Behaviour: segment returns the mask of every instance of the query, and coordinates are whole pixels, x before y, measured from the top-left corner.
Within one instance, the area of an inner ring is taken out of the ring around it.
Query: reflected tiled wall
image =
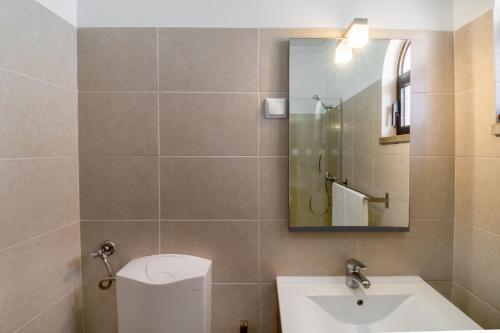
[[[500,219],[498,212],[500,205],[500,138],[491,135],[491,127],[495,120],[495,96],[493,18],[492,12],[488,12],[455,32],[456,74],[456,164],[455,253],[453,299],[458,306],[485,328],[500,328],[500,265]]]
[[[277,275],[312,275],[343,274],[345,259],[357,256],[370,267],[368,274],[419,274],[449,296],[452,275],[454,147],[451,141],[453,126],[443,131],[436,119],[453,115],[453,33],[440,32],[374,31],[374,37],[413,38],[415,62],[413,66],[415,135],[421,144],[412,148],[411,233],[379,234],[289,233],[287,228],[288,194],[288,120],[264,120],[261,108],[265,97],[286,96],[288,89],[288,39],[292,37],[339,37],[339,30],[223,29],[88,28],[78,30],[82,257],[86,327],[88,332],[116,332],[114,291],[103,292],[97,289],[97,280],[106,274],[102,263],[90,260],[87,254],[103,240],[111,239],[117,243],[117,252],[110,260],[116,270],[133,257],[163,252],[181,252],[214,259],[213,331],[219,333],[237,333],[240,319],[250,319],[250,332],[273,333],[277,331],[277,302],[274,282]],[[439,112],[431,112],[426,108],[436,100],[443,101]],[[417,133],[432,133],[443,140],[431,140]]]
[[[70,333],[82,331],[81,314],[80,234],[79,222],[76,57],[76,29],[72,26],[33,0],[6,0],[0,3],[0,207],[0,332],[38,332]]]
[[[409,188],[410,168],[409,161],[410,143],[403,143],[387,145],[380,145],[379,140],[382,134],[382,90],[380,79],[356,94],[343,103],[342,119],[343,123],[342,158],[342,180],[346,182],[351,186],[363,192],[376,197],[382,197],[388,192],[390,199],[390,206],[388,210],[382,205],[376,203],[369,204],[369,226],[396,227],[407,227],[409,219]]]

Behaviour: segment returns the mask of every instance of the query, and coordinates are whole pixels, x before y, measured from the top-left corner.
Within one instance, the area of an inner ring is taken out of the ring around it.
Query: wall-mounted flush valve
[[[107,259],[110,256],[115,252],[115,246],[113,242],[108,240],[101,244],[99,249],[97,251],[90,253],[91,258],[101,258],[105,265],[106,269],[108,273],[108,278],[101,280],[98,285],[101,290],[106,290],[110,288],[113,282],[116,278],[115,277],[112,269]]]

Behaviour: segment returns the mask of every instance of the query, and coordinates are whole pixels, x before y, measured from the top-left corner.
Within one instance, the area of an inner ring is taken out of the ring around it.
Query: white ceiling
[[[321,0],[36,0],[72,24],[82,27],[108,27],[113,26],[124,27],[133,26],[193,27],[346,27],[353,17],[368,17],[373,28],[445,30],[455,30],[493,7],[495,0]]]
[[[64,19],[70,23],[75,26],[77,25],[77,0],[35,0]]]

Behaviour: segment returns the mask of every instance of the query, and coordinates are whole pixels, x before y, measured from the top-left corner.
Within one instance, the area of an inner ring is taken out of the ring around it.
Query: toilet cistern
[[[350,288],[355,289],[359,288],[360,284],[366,289],[370,288],[371,282],[361,273],[361,269],[365,269],[368,267],[356,259],[352,258],[346,261],[346,285]]]

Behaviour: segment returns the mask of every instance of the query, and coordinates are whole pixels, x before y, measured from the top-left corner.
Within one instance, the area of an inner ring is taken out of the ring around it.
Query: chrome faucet
[[[366,289],[370,288],[371,283],[364,275],[360,273],[361,269],[365,269],[368,267],[356,259],[351,258],[347,260],[346,265],[346,285],[350,288],[355,289],[359,288],[360,284]]]

